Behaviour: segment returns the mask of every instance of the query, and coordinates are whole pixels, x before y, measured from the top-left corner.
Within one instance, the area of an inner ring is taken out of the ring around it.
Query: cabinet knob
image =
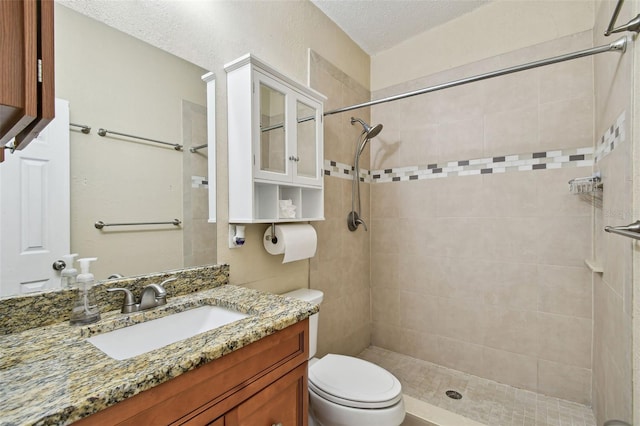
[[[291,155],[289,158],[290,161],[294,161],[298,162],[300,159],[299,157]]]
[[[279,422],[280,423],[275,423],[271,425],[273,426],[283,426],[283,423]]]

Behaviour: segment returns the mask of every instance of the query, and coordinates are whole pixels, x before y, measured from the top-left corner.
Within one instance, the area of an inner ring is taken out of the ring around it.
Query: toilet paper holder
[[[271,235],[265,235],[265,240],[270,241],[271,241],[271,243],[275,244],[278,242],[278,238],[276,236],[275,223],[272,223],[271,226]]]

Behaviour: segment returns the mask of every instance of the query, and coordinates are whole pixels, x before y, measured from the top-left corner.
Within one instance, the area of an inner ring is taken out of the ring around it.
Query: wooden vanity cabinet
[[[247,346],[81,420],[76,425],[134,425],[243,426],[307,426],[308,400],[307,375],[308,343],[308,320],[304,320]]]
[[[53,0],[21,0],[19,1],[0,1],[0,101],[0,147],[5,145],[15,136],[15,147],[22,150],[55,116],[54,73],[54,9]]]

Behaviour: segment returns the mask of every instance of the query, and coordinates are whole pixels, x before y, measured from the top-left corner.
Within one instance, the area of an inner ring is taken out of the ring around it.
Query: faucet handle
[[[136,306],[135,299],[133,293],[129,290],[125,288],[109,288],[106,292],[111,292],[120,291],[124,292],[125,296],[123,301],[123,305],[121,311],[123,313],[130,313],[136,311]]]

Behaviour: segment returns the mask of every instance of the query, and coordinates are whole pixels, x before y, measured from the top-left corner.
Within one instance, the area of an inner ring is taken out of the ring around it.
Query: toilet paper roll
[[[314,256],[317,248],[317,235],[315,230],[310,224],[285,224],[285,225],[275,225],[275,235],[277,239],[276,244],[271,241],[272,228],[271,226],[266,229],[263,240],[264,246],[268,253],[274,255],[284,254],[283,263],[309,258]]]

